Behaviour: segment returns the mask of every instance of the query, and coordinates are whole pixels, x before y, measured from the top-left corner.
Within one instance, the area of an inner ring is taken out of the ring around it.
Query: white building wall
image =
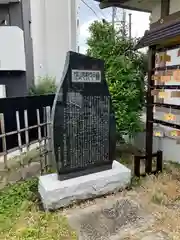
[[[169,14],[176,13],[174,12],[180,11],[180,1],[178,0],[170,0],[170,9]]]
[[[56,78],[57,84],[60,80],[61,76],[64,66],[66,54],[68,50],[77,51],[77,2],[78,0],[31,0],[32,29],[33,47],[34,54],[34,58],[35,80],[40,76],[48,75],[48,76]]]
[[[43,5],[45,1],[46,0],[31,0],[31,16],[32,20],[31,27],[31,33],[33,41],[33,45],[34,65],[34,70],[35,78],[37,78],[39,76],[45,75],[47,74],[46,70],[45,61],[45,40],[44,32],[43,11]]]

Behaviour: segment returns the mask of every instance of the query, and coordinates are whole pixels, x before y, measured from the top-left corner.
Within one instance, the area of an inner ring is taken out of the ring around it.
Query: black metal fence
[[[39,110],[40,120],[40,122],[44,122],[44,110],[48,105],[51,109],[52,107],[54,98],[54,94],[51,95],[31,96],[24,97],[8,98],[0,99],[0,114],[3,114],[4,118],[5,126],[5,131],[6,133],[16,131],[17,129],[16,113],[18,110],[19,118],[20,128],[23,129],[25,128],[24,111],[27,110],[28,114],[27,118],[29,128],[37,124],[37,112],[36,114],[37,109]],[[6,136],[6,147],[7,151],[14,149],[19,146],[18,145],[18,139],[17,135],[8,135],[10,136]],[[38,139],[38,133],[36,129],[33,128],[29,130],[29,143],[33,142]],[[22,145],[25,144],[25,132],[21,132]],[[0,153],[3,152],[3,148],[2,139],[0,139]],[[44,131],[42,128],[42,137],[45,135]],[[0,134],[2,134],[2,129],[0,125]]]

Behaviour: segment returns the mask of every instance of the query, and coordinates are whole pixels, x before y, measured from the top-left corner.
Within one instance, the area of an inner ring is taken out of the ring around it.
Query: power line
[[[107,12],[108,16],[108,18],[111,22],[112,16],[112,12]]]
[[[98,19],[101,19],[99,17],[93,8],[87,4],[84,0],[81,0],[91,11],[95,14]]]
[[[108,17],[106,16],[105,15],[102,10],[100,11],[99,7],[95,4],[94,0],[91,0],[91,1],[93,5],[96,9],[97,11],[98,9],[98,14],[99,12],[102,16],[102,17],[106,19]]]
[[[107,18],[109,17],[105,16],[105,15],[101,10],[100,15],[101,13],[102,17],[106,19]]]

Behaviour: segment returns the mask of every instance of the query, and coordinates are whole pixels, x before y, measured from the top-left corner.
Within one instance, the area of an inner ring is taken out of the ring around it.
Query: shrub
[[[51,94],[55,93],[57,89],[56,80],[55,78],[47,76],[43,77],[39,77],[38,80],[37,84],[31,88],[29,94],[32,95],[42,95]]]
[[[134,50],[134,46],[137,42],[137,39],[128,40],[130,39],[121,35],[122,29],[117,30],[113,28],[112,24],[105,22],[94,21],[90,26],[89,31],[90,35],[87,41],[88,48],[87,53],[89,56],[97,58],[104,60],[105,64],[105,70],[106,78],[112,98],[112,103],[114,108],[116,119],[117,132],[126,135],[133,136],[137,132],[141,131],[141,112],[144,105],[144,78],[147,68],[146,54],[142,54],[142,53]]]

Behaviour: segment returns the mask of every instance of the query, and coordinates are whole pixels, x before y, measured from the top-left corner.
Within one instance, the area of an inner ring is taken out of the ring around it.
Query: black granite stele
[[[112,168],[112,162],[115,158],[115,151],[116,141],[115,137],[116,133],[115,120],[114,112],[112,110],[111,98],[105,78],[103,61],[73,52],[68,52],[65,65],[64,73],[58,88],[54,102],[52,114],[53,126],[53,148],[59,179],[63,180],[88,174],[105,170]]]

